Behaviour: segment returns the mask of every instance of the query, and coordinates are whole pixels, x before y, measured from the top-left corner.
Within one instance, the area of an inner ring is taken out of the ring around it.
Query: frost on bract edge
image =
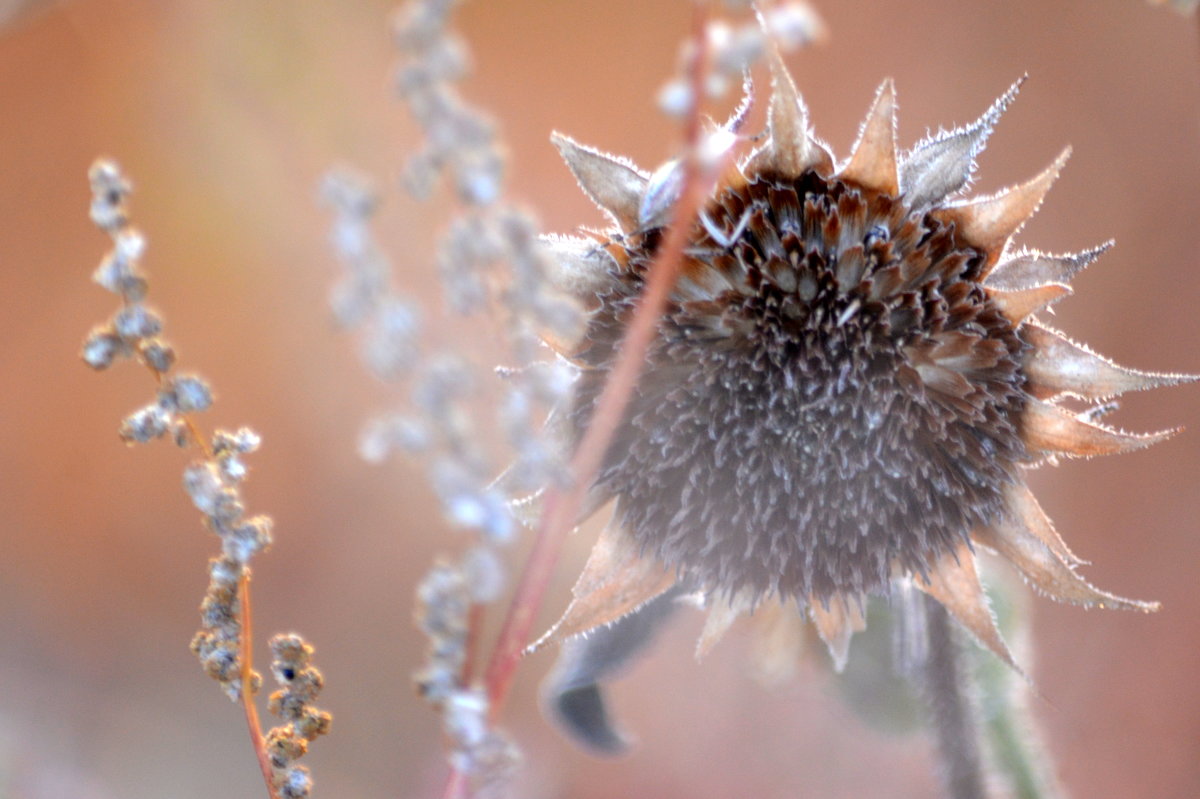
[[[1121,392],[1176,384],[1192,377],[1125,370],[1040,323],[1037,313],[1070,293],[1067,281],[1109,246],[1062,257],[1009,249],[1011,239],[1040,205],[1070,151],[1033,179],[987,197],[958,199],[989,136],[1023,81],[1018,81],[973,124],[933,136],[902,155],[895,140],[895,92],[890,79],[881,85],[849,158],[839,163],[809,128],[806,110],[778,56],[773,61],[768,136],[713,193],[692,231],[681,272],[631,402],[593,488],[594,506],[615,502],[615,519],[595,547],[563,618],[540,643],[567,641],[548,700],[583,714],[577,734],[604,749],[621,740],[608,725],[594,688],[646,643],[633,618],[663,606],[657,599],[681,592],[700,595],[710,615],[705,649],[742,613],[776,602],[812,620],[840,669],[868,598],[910,584],[931,596],[1000,660],[1017,667],[997,629],[976,570],[978,548],[999,552],[1038,592],[1072,604],[1150,611],[1158,607],[1096,590],[1074,571],[1077,564],[1025,486],[1024,469],[1060,457],[1086,457],[1140,449],[1175,433],[1130,434],[1102,425],[1094,410],[1070,411],[1060,399],[1102,401]],[[555,282],[591,307],[585,332],[564,354],[581,372],[573,399],[563,408],[577,442],[588,423],[662,235],[663,214],[643,211],[656,179],[632,163],[555,134],[554,141],[583,190],[617,226],[608,240],[549,239],[560,265]]]

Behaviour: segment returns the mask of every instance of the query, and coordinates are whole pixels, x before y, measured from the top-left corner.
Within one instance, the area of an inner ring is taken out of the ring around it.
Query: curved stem
[[[241,661],[241,700],[252,745],[269,794],[270,799],[278,799],[273,780],[273,774],[266,750],[253,693],[252,679],[253,675],[252,652],[252,619],[250,595],[250,579],[251,573],[249,567],[244,567],[239,581],[240,627],[239,653]]]

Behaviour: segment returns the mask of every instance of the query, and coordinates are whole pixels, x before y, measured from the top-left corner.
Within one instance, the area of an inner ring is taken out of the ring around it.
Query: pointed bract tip
[[[1024,73],[1021,77],[1014,81],[1006,91],[990,106],[981,119],[994,126],[1016,98],[1019,92],[1029,77],[1028,73]]]
[[[1059,557],[1031,532],[1014,520],[1004,520],[992,526],[976,530],[973,536],[977,542],[994,550],[1015,567],[1032,587],[1040,593],[1058,601],[1088,607],[1152,612],[1158,609],[1158,603],[1127,599],[1098,589],[1079,576],[1069,564]]]
[[[987,295],[997,306],[1001,312],[1014,326],[1019,325],[1032,315],[1073,293],[1069,286],[1057,283],[1026,289],[1010,291],[988,290]]]
[[[1022,329],[1022,337],[1033,346],[1026,359],[1025,368],[1032,393],[1042,399],[1064,394],[1091,400],[1103,400],[1131,391],[1140,391],[1196,381],[1200,376],[1184,374],[1146,372],[1122,367],[1058,332],[1039,325],[1031,324]]]
[[[754,101],[754,85],[753,78],[749,70],[745,70],[743,78],[743,95],[740,103],[723,127],[732,133],[738,133],[744,125],[753,107]]]
[[[944,223],[955,223],[966,242],[987,252],[995,258],[1002,252],[1008,241],[1037,210],[1071,154],[1071,149],[1068,145],[1049,167],[1030,181],[1007,189],[993,196],[974,200],[963,204],[938,209],[933,215]]]
[[[840,597],[833,599],[827,608],[814,597],[810,597],[809,606],[809,613],[821,639],[826,645],[833,660],[835,672],[842,673],[848,661],[848,650],[853,635],[866,629],[866,621],[859,603]]]
[[[703,629],[696,648],[695,656],[698,661],[703,659],[722,638],[740,617],[751,610],[754,603],[749,597],[740,594],[731,598],[716,598],[707,602],[708,611]]]
[[[772,92],[768,115],[769,140],[750,156],[745,168],[747,172],[777,172],[784,176],[795,177],[812,168],[825,175],[831,174],[833,167],[832,154],[809,132],[807,112],[793,80],[777,48],[772,47],[767,58],[772,74]]]
[[[611,155],[581,144],[558,132],[553,132],[550,139],[558,149],[580,186],[593,202],[612,217],[624,233],[637,229],[639,208],[649,177],[626,159]]]
[[[899,194],[899,176],[896,146],[896,102],[894,82],[891,78],[886,78],[878,89],[872,106],[867,115],[851,155],[839,174],[842,179],[853,181],[864,187],[892,195]]]
[[[1116,244],[1113,239],[1099,246],[1075,254],[1053,255],[1032,251],[1019,252],[1001,262],[986,276],[985,283],[990,287],[1008,290],[1031,288],[1049,283],[1068,283],[1080,272],[1110,250]]]
[[[527,648],[526,653],[535,651],[550,643],[559,642],[614,622],[635,611],[673,587],[676,581],[676,574],[650,559],[640,557],[637,548],[622,531],[614,527],[605,530],[591,552],[581,575],[572,590],[573,598],[560,620],[538,640]]]
[[[1023,417],[1025,443],[1030,450],[1047,454],[1083,457],[1123,453],[1142,449],[1166,440],[1181,432],[1179,428],[1147,434],[1127,433],[1085,420],[1053,404],[1035,399],[1028,399]]]
[[[918,144],[903,160],[900,166],[900,186],[914,208],[924,207],[938,203],[967,186],[975,167],[975,159],[983,150],[996,123],[1015,98],[1027,76],[1023,76],[989,107],[980,118],[968,126],[940,134]]]
[[[1077,556],[1067,545],[1058,533],[1049,517],[1041,507],[1033,493],[1026,484],[1022,483],[1011,487],[1007,493],[1006,505],[1008,511],[1021,526],[1033,534],[1057,556],[1069,565],[1086,565],[1088,562]]]
[[[945,555],[931,568],[928,583],[919,577],[914,578],[915,585],[938,602],[986,648],[1020,675],[1025,676],[1002,637],[978,575],[976,560],[968,545],[964,541],[955,550]]]

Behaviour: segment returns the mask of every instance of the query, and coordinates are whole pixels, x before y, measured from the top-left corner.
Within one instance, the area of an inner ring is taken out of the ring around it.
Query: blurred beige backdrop
[[[408,681],[424,645],[410,623],[413,585],[438,550],[455,546],[416,467],[367,467],[353,453],[359,422],[391,400],[355,363],[352,343],[332,328],[324,295],[334,272],[314,186],[328,165],[347,161],[376,173],[389,186],[416,134],[389,94],[388,2],[83,0],[45,3],[0,30],[0,667],[0,798],[17,799],[263,796],[240,716],[187,652],[205,582],[204,565],[215,546],[179,486],[185,456],[166,444],[126,449],[114,435],[119,418],[149,399],[150,380],[131,366],[96,376],[76,359],[84,332],[111,313],[115,300],[87,280],[108,243],[87,221],[86,167],[98,153],[117,157],[135,181],[134,220],[147,234],[151,294],[185,367],[205,374],[220,394],[208,424],[255,426],[266,438],[246,491],[251,510],[276,516],[277,546],[256,565],[257,631],[300,630],[316,644],[335,730],[308,757],[320,797],[435,797],[443,774],[437,719],[413,695]],[[1077,296],[1058,306],[1056,324],[1122,364],[1198,373],[1200,67],[1194,22],[1136,0],[829,0],[820,5],[833,37],[790,60],[819,132],[844,154],[880,79],[896,78],[905,144],[942,124],[969,122],[1022,72],[1032,76],[981,160],[980,190],[1033,176],[1069,142],[1075,157],[1021,242],[1055,252],[1117,239],[1118,247],[1076,281]],[[1200,797],[1200,618],[1197,387],[1128,398],[1115,423],[1139,431],[1187,424],[1196,429],[1147,452],[1042,471],[1033,484],[1098,586],[1165,604],[1155,617],[1100,613],[1035,601],[1037,708],[1065,783],[1076,797]],[[768,693],[746,676],[745,638],[733,634],[700,666],[691,655],[699,619],[687,618],[613,694],[617,709],[642,742],[628,759],[594,762],[561,741],[536,712],[536,684],[551,658],[539,654],[524,666],[509,721],[529,760],[519,795],[531,797],[930,797],[935,785],[924,743],[869,731],[837,699],[821,668],[805,663],[796,684]],[[477,66],[464,91],[497,116],[512,151],[511,193],[537,208],[547,231],[600,223],[546,140],[555,127],[652,167],[670,154],[676,132],[653,105],[689,19],[685,0],[506,0],[465,4],[460,18]],[[420,207],[391,190],[380,230],[410,291],[437,305],[429,252],[441,203]],[[560,609],[589,541],[572,540],[544,618]]]

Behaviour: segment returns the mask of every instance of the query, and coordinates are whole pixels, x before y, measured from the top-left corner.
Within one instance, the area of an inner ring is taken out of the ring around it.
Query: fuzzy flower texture
[[[936,135],[900,155],[895,140],[894,85],[883,82],[850,156],[840,164],[812,133],[794,83],[776,55],[767,140],[720,180],[692,227],[682,267],[641,376],[588,498],[591,511],[615,499],[615,518],[595,546],[564,617],[542,642],[571,640],[559,665],[558,710],[584,727],[602,711],[593,682],[645,641],[670,598],[698,594],[709,611],[699,650],[705,651],[736,618],[751,611],[784,624],[808,617],[841,668],[853,633],[864,628],[864,600],[911,584],[933,598],[997,657],[1016,667],[995,623],[977,572],[976,553],[995,550],[1044,595],[1084,606],[1152,611],[1157,604],[1120,598],[1089,585],[1074,569],[1081,562],[1065,545],[1025,484],[1024,469],[1059,458],[1128,452],[1164,440],[1175,431],[1136,436],[1099,423],[1115,394],[1178,383],[1187,377],[1122,369],[1038,320],[1035,314],[1071,292],[1067,281],[1109,247],[1062,257],[1009,249],[1014,234],[1037,209],[1067,158],[1066,151],[1042,175],[992,196],[959,200],[994,124],[1018,91],[1018,82],[973,125]],[[590,306],[587,334],[565,353],[582,373],[566,418],[577,439],[588,424],[664,235],[660,199],[674,166],[649,175],[630,163],[558,136],[555,141],[583,190],[609,215],[618,229],[548,241],[560,262],[559,282]],[[602,724],[592,724],[592,745],[614,746]],[[1077,413],[1061,401],[1069,398],[1088,407]]]

